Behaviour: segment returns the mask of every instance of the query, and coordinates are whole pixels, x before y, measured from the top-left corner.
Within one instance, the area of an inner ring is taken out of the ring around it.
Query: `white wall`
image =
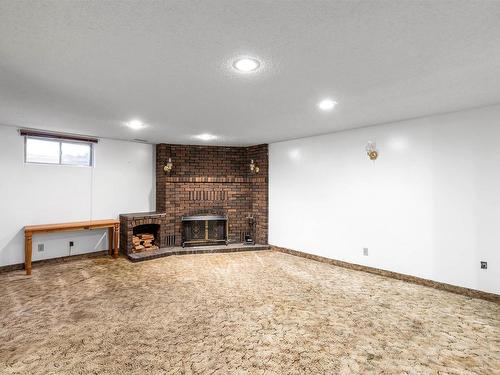
[[[94,168],[70,166],[37,165],[24,163],[24,140],[13,127],[0,126],[0,266],[24,262],[24,246],[23,227],[27,225],[98,219],[118,218],[119,213],[147,211],[154,210],[155,205],[154,190],[154,149],[153,145],[103,139],[95,146],[95,164]],[[33,260],[51,258],[69,255],[69,241],[75,241],[71,254],[76,254],[104,250],[109,247],[106,230],[96,230],[33,236]],[[45,252],[37,252],[37,246],[40,242],[45,245]]]
[[[465,111],[278,143],[270,144],[270,244],[311,253],[339,260],[375,267],[456,285],[500,294],[500,105]],[[376,162],[369,161],[364,149],[368,140],[375,141],[381,154]],[[488,270],[480,270],[480,260],[488,261]],[[369,256],[362,256],[363,247],[369,247]],[[335,112],[330,115],[335,122]]]

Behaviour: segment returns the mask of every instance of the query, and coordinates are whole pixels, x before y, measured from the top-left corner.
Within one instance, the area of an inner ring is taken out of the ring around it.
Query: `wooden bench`
[[[24,230],[25,236],[25,269],[27,275],[31,275],[32,265],[32,237],[34,234],[70,231],[86,230],[101,229],[108,228],[109,250],[109,254],[116,258],[118,257],[119,241],[119,220],[111,219],[106,220],[99,220],[74,222],[55,224],[25,226]]]

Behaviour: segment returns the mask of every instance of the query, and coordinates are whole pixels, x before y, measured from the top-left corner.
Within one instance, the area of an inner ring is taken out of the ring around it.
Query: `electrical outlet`
[[[482,261],[480,262],[481,268],[482,269],[487,269],[487,263],[486,261]]]
[[[363,254],[364,256],[368,256],[368,248],[363,248]]]
[[[70,241],[69,244],[70,247],[73,247],[74,245],[74,241]]]
[[[38,244],[37,248],[38,252],[43,252],[44,250],[44,244]]]

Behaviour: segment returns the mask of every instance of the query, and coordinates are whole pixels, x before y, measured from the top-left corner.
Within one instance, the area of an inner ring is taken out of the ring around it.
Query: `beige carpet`
[[[276,252],[257,252],[176,256],[137,264],[121,259],[98,258],[35,267],[31,278],[23,277],[21,271],[0,274],[0,374],[356,374],[500,374],[500,305],[360,272],[348,270]]]

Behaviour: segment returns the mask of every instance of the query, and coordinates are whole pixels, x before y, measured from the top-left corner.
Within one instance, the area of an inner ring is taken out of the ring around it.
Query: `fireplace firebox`
[[[198,215],[196,216],[186,216],[182,217],[182,247],[189,246],[220,244],[221,243],[228,244],[228,220],[227,216],[217,215]]]

